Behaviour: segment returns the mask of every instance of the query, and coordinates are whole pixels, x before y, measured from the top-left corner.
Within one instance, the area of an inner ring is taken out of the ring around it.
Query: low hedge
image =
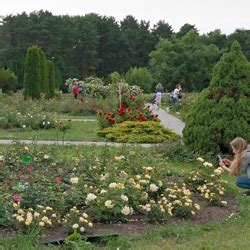
[[[107,138],[112,141],[118,142],[141,143],[160,143],[169,140],[176,140],[181,137],[169,129],[164,127],[157,122],[150,121],[148,122],[141,122],[127,121],[117,124],[113,127],[106,128],[97,132],[98,136]]]

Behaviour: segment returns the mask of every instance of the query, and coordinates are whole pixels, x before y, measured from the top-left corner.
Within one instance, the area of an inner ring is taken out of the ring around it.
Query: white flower
[[[4,156],[0,156],[0,162],[4,162],[5,159]]]
[[[163,184],[161,180],[158,180],[158,183],[161,188]]]
[[[44,126],[45,125],[45,121],[41,124]]]
[[[102,189],[100,192],[100,194],[103,194],[107,192],[106,190]]]
[[[80,226],[78,224],[74,224],[72,227],[74,229],[76,229]]]
[[[40,215],[40,213],[36,212],[34,213],[34,217],[39,217]]]
[[[77,184],[79,179],[78,177],[72,177],[70,180],[71,184]]]
[[[222,175],[221,174],[223,171],[224,170],[220,167],[214,170],[214,174],[218,175]]]
[[[203,166],[212,167],[213,167],[213,164],[212,164],[208,162],[205,162],[204,161]]]
[[[106,200],[105,202],[105,206],[108,208],[113,208],[114,205],[113,205],[111,200]]]
[[[23,128],[26,128],[26,125],[22,125]]]
[[[95,194],[91,193],[89,193],[86,198],[87,201],[91,201],[96,199],[97,197]]]
[[[84,213],[82,215],[85,219],[88,218],[88,214]]]
[[[49,155],[44,155],[44,159],[49,159]]]
[[[205,160],[203,158],[199,157],[196,159],[201,162],[204,162]]]
[[[48,124],[50,124],[49,120],[47,123]]]
[[[159,188],[154,184],[150,184],[150,189],[153,193],[154,192],[158,191]]]
[[[129,207],[127,206],[123,207],[123,209],[121,211],[121,213],[125,215],[129,215],[130,213],[131,212]]]
[[[122,200],[127,202],[128,201],[128,197],[125,195],[121,195],[121,198]]]
[[[227,201],[222,201],[220,202],[224,205],[227,205]]]
[[[118,185],[114,182],[109,184],[109,188],[116,188],[117,186]]]
[[[85,230],[84,226],[83,228],[82,226],[80,229],[80,232],[84,232]]]

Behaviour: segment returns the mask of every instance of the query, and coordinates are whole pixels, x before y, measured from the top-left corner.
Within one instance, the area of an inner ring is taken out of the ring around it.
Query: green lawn
[[[31,130],[27,129],[25,130],[17,128],[12,128],[14,129],[0,129],[0,139],[9,139],[16,140],[20,139],[33,140],[57,140],[57,131],[56,129],[43,130]],[[83,122],[72,122],[72,124],[71,129],[67,132],[65,136],[65,140],[80,141],[98,141],[102,140],[98,137],[97,138],[96,132],[99,128],[97,122],[87,121]],[[59,135],[59,140],[62,140],[62,135],[61,131],[58,135]]]

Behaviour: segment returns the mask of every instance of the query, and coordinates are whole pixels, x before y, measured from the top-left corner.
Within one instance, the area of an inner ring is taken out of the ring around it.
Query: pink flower
[[[33,171],[33,166],[31,165],[28,167],[29,171]]]
[[[18,174],[16,175],[19,177],[20,177],[24,174],[21,172]]]
[[[14,202],[16,202],[17,203],[21,201],[21,196],[18,194],[16,194],[12,196],[13,203]]]
[[[55,180],[57,182],[62,182],[63,180],[64,179],[60,177],[56,177]]]

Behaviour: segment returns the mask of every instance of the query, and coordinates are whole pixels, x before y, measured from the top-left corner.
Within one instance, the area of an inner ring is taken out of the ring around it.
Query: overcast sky
[[[174,31],[178,31],[181,26],[185,23],[195,24],[201,34],[217,29],[221,29],[222,32],[228,34],[233,32],[237,28],[250,29],[250,0],[121,0],[37,0],[0,0],[0,15],[5,16],[11,14],[15,14],[25,12],[29,13],[35,10],[47,10],[51,12],[55,15],[65,14],[72,15],[84,15],[88,13],[96,13],[101,15],[112,16],[118,21],[122,20],[127,15],[132,15],[138,20],[143,20],[150,21],[151,25],[155,24],[160,20],[164,20],[172,26]]]

